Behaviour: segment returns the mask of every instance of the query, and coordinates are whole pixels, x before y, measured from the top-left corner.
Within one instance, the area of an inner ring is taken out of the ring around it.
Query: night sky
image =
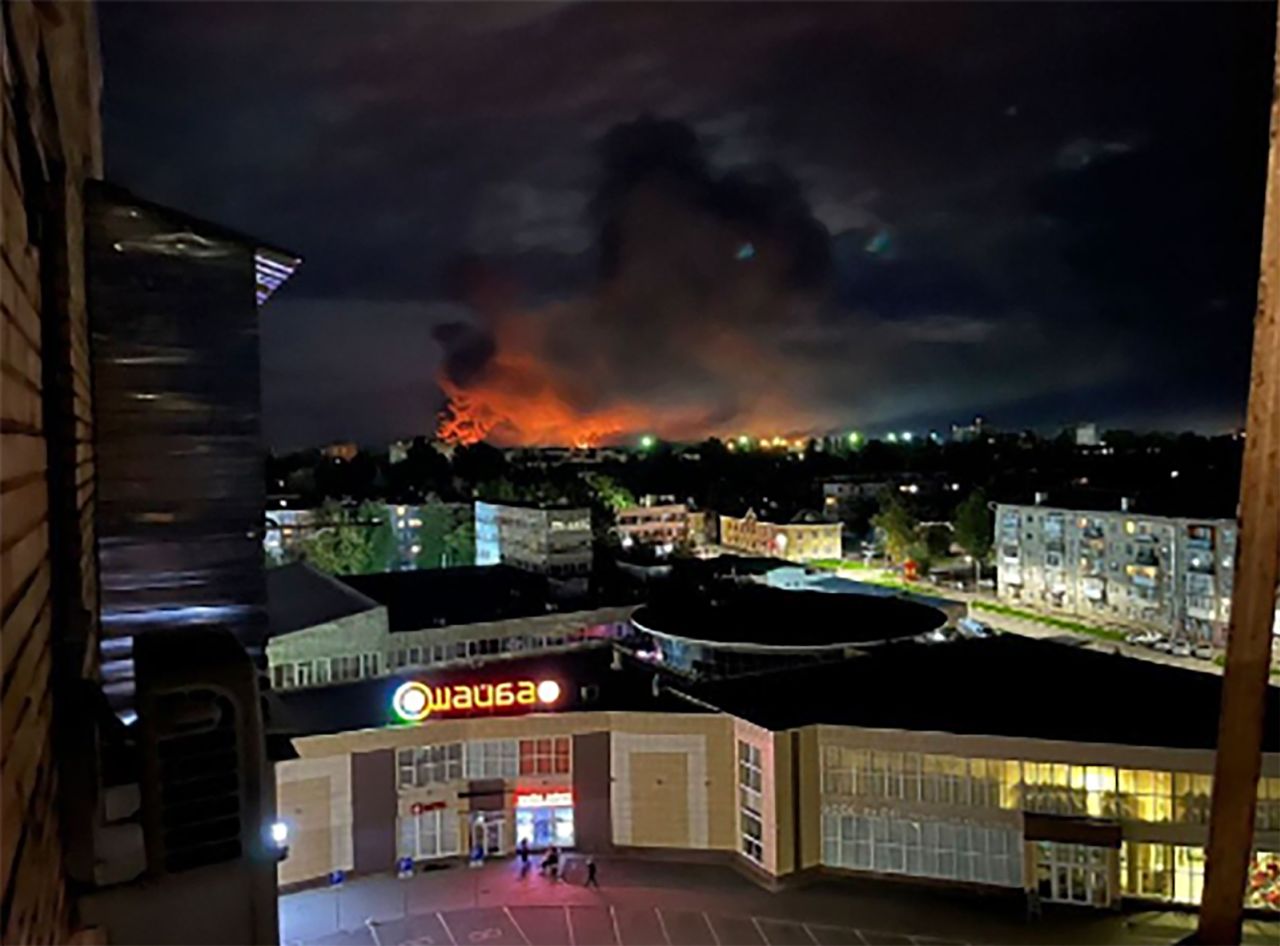
[[[458,399],[457,415],[497,442],[612,440],[650,431],[668,437],[941,427],[982,412],[996,426],[1048,428],[1087,419],[1105,426],[1229,429],[1242,419],[1261,222],[1275,13],[1274,3],[1095,5],[643,4],[108,4],[100,5],[108,177],[141,195],[242,230],[306,257],[299,274],[262,312],[265,419],[269,443],[281,449],[346,438],[372,444],[433,430],[447,390]]]

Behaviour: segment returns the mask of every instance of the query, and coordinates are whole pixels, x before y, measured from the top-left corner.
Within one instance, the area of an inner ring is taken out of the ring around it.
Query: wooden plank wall
[[[3,132],[0,164],[0,541],[0,943],[66,942],[71,933],[57,808],[59,775],[52,750],[55,647],[69,631],[56,623],[71,614],[80,623],[74,673],[93,675],[97,602],[94,544],[93,448],[89,346],[84,294],[81,195],[84,178],[100,176],[99,71],[96,28],[91,7],[65,3],[35,4],[18,0],[3,4]]]

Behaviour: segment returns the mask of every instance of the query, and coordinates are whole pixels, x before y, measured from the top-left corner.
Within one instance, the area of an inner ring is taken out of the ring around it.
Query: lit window
[[[519,775],[536,775],[567,774],[571,773],[571,740],[567,737],[519,740]]]
[[[740,739],[738,743],[739,793],[739,806],[742,852],[756,862],[763,862],[762,788],[763,784],[762,754],[760,748]]]

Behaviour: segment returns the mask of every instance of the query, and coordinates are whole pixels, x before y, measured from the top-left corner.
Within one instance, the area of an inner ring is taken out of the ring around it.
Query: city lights
[[[852,446],[858,446],[861,442],[862,438],[860,432],[854,431],[849,433],[847,437],[848,443]]]
[[[651,435],[645,435],[640,438],[639,444],[642,449],[648,450],[654,447],[656,443],[655,437]]]
[[[904,431],[901,435],[901,440],[905,443],[911,443],[913,439],[913,434],[909,431]]]
[[[886,436],[887,442],[892,443],[897,443],[898,439],[897,434],[893,432],[889,432]]]

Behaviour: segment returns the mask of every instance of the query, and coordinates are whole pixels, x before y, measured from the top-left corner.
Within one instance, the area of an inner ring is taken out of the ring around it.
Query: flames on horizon
[[[596,446],[649,433],[672,441],[763,430],[812,430],[824,426],[807,406],[808,367],[786,354],[790,333],[814,324],[831,274],[829,239],[790,178],[776,167],[718,174],[708,166],[698,140],[686,125],[644,118],[616,127],[601,141],[602,181],[593,206],[599,228],[599,278],[575,297],[529,309],[516,279],[490,263],[470,259],[453,271],[455,296],[473,317],[436,327],[445,355],[437,381],[446,399],[436,435],[453,444]]]

